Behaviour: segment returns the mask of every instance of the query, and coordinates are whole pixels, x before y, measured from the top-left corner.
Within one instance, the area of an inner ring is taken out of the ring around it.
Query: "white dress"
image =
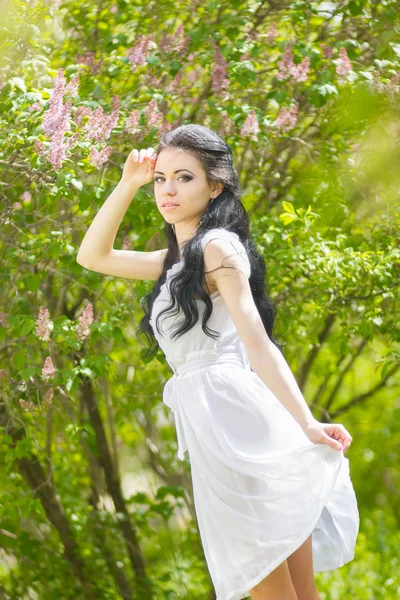
[[[158,343],[174,373],[164,386],[163,401],[173,411],[178,441],[178,457],[183,460],[186,450],[189,455],[196,513],[204,554],[218,600],[241,600],[249,595],[249,590],[262,580],[299,547],[312,534],[313,567],[315,572],[336,569],[353,559],[359,524],[358,506],[349,472],[349,461],[342,452],[321,444],[314,444],[306,436],[297,422],[258,376],[251,370],[246,350],[219,291],[212,294],[213,311],[207,326],[221,334],[217,342],[202,331],[200,318],[204,304],[196,299],[200,317],[196,326],[178,338],[170,339],[181,317],[164,313],[160,319],[163,335],[159,334],[155,326],[156,316],[170,303],[169,284],[172,274],[184,266],[181,260],[168,271],[166,280],[154,303],[150,321]],[[207,231],[202,240],[202,248],[213,238],[227,238],[242,257],[244,270],[249,278],[251,266],[243,244],[235,233],[219,228]]]

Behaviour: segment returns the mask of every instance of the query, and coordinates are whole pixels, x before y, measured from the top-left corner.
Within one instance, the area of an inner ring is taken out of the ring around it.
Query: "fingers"
[[[325,441],[327,444],[328,445],[334,449],[338,450],[342,450],[342,444],[338,441],[332,438],[327,435],[325,439]]]
[[[134,162],[144,163],[145,158],[151,158],[152,160],[156,160],[157,156],[157,155],[154,150],[155,149],[151,147],[146,149],[144,148],[139,151],[136,149],[132,150],[132,155]]]
[[[343,448],[343,452],[346,452],[352,443],[353,439],[349,432],[345,428],[342,424],[332,424],[327,427],[325,431],[333,437],[335,445],[340,443],[340,447]]]

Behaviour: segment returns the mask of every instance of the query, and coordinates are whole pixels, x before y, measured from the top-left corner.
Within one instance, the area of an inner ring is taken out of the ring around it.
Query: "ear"
[[[213,190],[214,194],[214,197],[218,197],[216,196],[220,195],[224,188],[224,186],[223,184],[219,184],[215,186],[214,186]]]

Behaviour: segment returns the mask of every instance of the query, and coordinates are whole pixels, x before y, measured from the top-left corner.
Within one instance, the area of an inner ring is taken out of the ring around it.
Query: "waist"
[[[195,351],[188,353],[184,362],[178,365],[173,364],[171,361],[167,360],[173,371],[175,376],[179,378],[195,374],[210,369],[226,366],[235,366],[251,370],[246,351],[243,343],[234,345],[221,347],[217,350],[212,349]]]

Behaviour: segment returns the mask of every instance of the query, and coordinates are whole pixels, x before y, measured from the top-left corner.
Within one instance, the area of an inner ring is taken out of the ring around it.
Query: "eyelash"
[[[186,178],[188,181],[192,180],[192,177],[185,175],[184,176],[180,176],[179,179],[182,177]],[[161,176],[158,176],[154,178],[154,180],[157,184],[157,180],[164,177]]]

